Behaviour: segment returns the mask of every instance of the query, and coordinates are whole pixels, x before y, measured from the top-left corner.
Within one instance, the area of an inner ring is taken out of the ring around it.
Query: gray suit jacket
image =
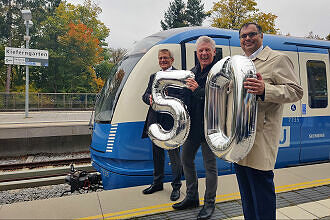
[[[265,91],[264,102],[259,99],[258,103],[257,122],[255,142],[250,152],[245,158],[238,162],[238,164],[261,170],[270,170],[274,169],[275,164],[278,151],[279,141],[282,123],[283,103],[295,102],[301,99],[303,95],[303,89],[299,84],[295,73],[293,64],[289,57],[277,51],[273,50],[267,46],[263,49],[253,61],[256,67],[257,72],[261,74],[265,83]]]

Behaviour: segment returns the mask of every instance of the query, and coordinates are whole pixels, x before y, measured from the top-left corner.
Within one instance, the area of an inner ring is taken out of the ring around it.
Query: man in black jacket
[[[158,123],[166,130],[170,130],[173,126],[174,122],[172,117],[168,114],[160,113],[154,111],[151,107],[152,101],[151,94],[152,84],[154,80],[155,74],[152,74],[150,77],[147,89],[142,97],[143,101],[148,105],[150,105],[146,119],[143,131],[142,138],[148,137],[147,132],[150,125],[154,123]],[[164,168],[164,162],[165,156],[164,149],[161,148],[152,143],[153,154],[154,170],[153,176],[154,174],[153,184],[149,187],[142,191],[145,194],[151,194],[157,191],[163,190]],[[180,156],[180,150],[181,149],[177,148],[172,150],[168,150],[172,171],[172,187],[173,189],[170,198],[173,202],[180,198],[180,192],[182,172],[182,168]],[[159,65],[163,71],[174,70],[176,69],[172,66],[174,59],[171,53],[168,49],[161,49],[158,54]],[[168,87],[167,90],[167,95],[181,99],[183,98],[183,93],[182,89]]]
[[[186,84],[190,90],[188,90],[189,93],[185,95],[189,102],[186,102],[191,118],[191,123],[190,132],[188,137],[182,148],[182,159],[183,169],[186,180],[186,186],[187,190],[185,199],[182,201],[173,205],[173,208],[179,210],[197,207],[199,206],[198,179],[194,161],[197,151],[201,145],[204,165],[206,173],[206,187],[204,199],[204,205],[198,215],[197,219],[207,219],[211,217],[215,208],[215,201],[217,186],[217,178],[218,180],[217,170],[216,157],[207,144],[204,135],[204,113],[205,91],[205,85],[208,73],[216,62],[214,59],[216,53],[214,40],[206,36],[202,36],[196,41],[197,51],[197,56],[199,63],[191,70],[195,75],[195,79],[188,79]]]

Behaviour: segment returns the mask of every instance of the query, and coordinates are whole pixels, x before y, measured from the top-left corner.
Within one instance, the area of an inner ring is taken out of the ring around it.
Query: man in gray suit
[[[252,78],[248,78],[244,85],[248,92],[257,95],[258,105],[256,133],[255,141],[253,147],[246,157],[234,164],[241,195],[243,210],[245,219],[251,219],[255,220],[264,219],[276,219],[276,200],[275,189],[273,180],[274,176],[273,170],[275,165],[278,150],[279,140],[282,123],[283,104],[297,101],[301,99],[303,95],[303,91],[297,80],[297,75],[294,71],[294,67],[292,62],[288,56],[273,50],[267,46],[263,47],[263,35],[261,27],[258,24],[250,22],[243,25],[239,31],[241,48],[242,48],[246,56],[252,59],[256,67],[257,73],[257,79]]]
[[[155,76],[155,74],[151,74],[148,85],[142,97],[143,102],[149,106],[149,107],[144,127],[143,129],[142,138],[147,138],[148,136],[147,131],[150,125],[154,123],[159,123],[166,130],[170,130],[173,126],[174,121],[170,115],[154,111],[151,106],[152,104],[152,100],[151,96],[152,86]],[[152,143],[153,158],[154,168],[153,179],[153,183],[147,188],[143,190],[143,194],[151,194],[155,192],[163,190],[164,168],[165,156],[164,149],[161,148]],[[170,150],[167,151],[170,159],[172,172],[172,185],[171,183],[173,189],[170,198],[173,202],[174,201],[178,200],[180,196],[180,192],[182,172],[182,168],[180,154],[180,150],[179,148]],[[172,53],[167,49],[161,49],[158,53],[158,57],[159,65],[162,71],[174,70],[176,69],[172,66],[174,59]],[[182,89],[174,88],[170,88],[165,89],[169,96],[174,97],[179,99],[183,99],[183,94]]]
[[[182,161],[184,173],[186,180],[186,188],[187,186],[186,196],[184,200],[173,205],[172,207],[179,210],[197,207],[199,206],[198,179],[194,161],[197,152],[200,146],[202,147],[203,160],[206,173],[206,187],[204,199],[204,205],[198,215],[197,219],[207,219],[211,217],[215,208],[215,199],[217,187],[217,181],[218,175],[217,170],[216,157],[207,144],[204,135],[204,114],[205,92],[205,85],[208,73],[216,62],[214,58],[216,53],[214,40],[206,36],[202,36],[196,41],[197,51],[197,56],[199,63],[191,70],[195,75],[195,79],[188,79],[186,83],[189,89],[185,89],[185,104],[187,105],[191,119],[191,126],[188,138],[184,144],[182,150]]]

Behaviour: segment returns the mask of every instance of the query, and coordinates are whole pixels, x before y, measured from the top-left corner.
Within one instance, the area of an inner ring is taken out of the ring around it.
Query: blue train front
[[[141,98],[147,85],[150,75],[159,70],[157,55],[159,49],[167,48],[173,52],[175,61],[173,65],[178,69],[190,69],[196,64],[197,60],[195,53],[195,40],[202,35],[207,35],[213,38],[217,45],[217,59],[242,53],[239,45],[238,32],[213,28],[178,28],[154,34],[140,41],[112,71],[100,94],[99,98],[96,104],[92,142],[90,147],[92,162],[95,169],[101,173],[104,189],[113,189],[141,185],[152,184],[153,174],[152,149],[150,140],[141,138],[144,122],[148,107],[143,103]],[[284,112],[282,136],[276,168],[307,162],[329,160],[330,154],[330,122],[329,118],[330,110],[329,104],[319,110],[311,105],[310,91],[305,93],[303,99],[296,103],[285,105]],[[298,66],[298,48],[305,54],[312,54],[313,60],[319,59],[326,64],[325,77],[327,86],[329,82],[329,55],[330,43],[322,43],[322,49],[319,41],[307,41],[302,39],[281,37],[265,34],[264,43],[276,50],[280,50],[288,54],[295,64],[296,72],[306,92],[310,77],[297,71],[303,69]],[[234,172],[231,164],[218,159],[218,175],[228,174]],[[195,162],[199,177],[205,176],[201,153],[199,150]],[[168,157],[165,163],[165,181],[171,181],[171,170]],[[317,45],[317,48],[300,46],[297,44]],[[329,96],[322,95],[322,101],[328,103]]]

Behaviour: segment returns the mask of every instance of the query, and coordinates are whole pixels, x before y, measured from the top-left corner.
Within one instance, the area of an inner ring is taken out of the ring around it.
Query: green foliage
[[[247,22],[255,22],[259,24],[262,28],[264,33],[268,33],[275,34],[277,33],[278,29],[275,28],[275,20],[277,16],[271,13],[264,13],[259,11],[256,7],[257,5],[256,0],[221,0],[214,3],[213,7],[207,14],[211,16],[212,22],[212,26],[215,27],[229,29],[240,29],[241,25]]]
[[[36,0],[32,1],[14,0],[2,0],[0,3],[0,43],[2,46],[15,47],[21,47],[26,45],[23,38],[26,32],[24,22],[21,15],[21,10],[27,8],[31,10],[32,14],[32,20],[34,25],[30,29],[30,36],[32,36],[30,43],[30,48],[35,48],[37,38],[35,37],[39,35],[38,31],[42,21],[52,14],[55,9],[59,4],[61,0]],[[25,82],[22,79],[24,75],[22,70],[26,68],[22,66],[12,65],[8,72],[11,80],[10,83],[11,91],[16,91],[20,86],[24,86]],[[10,65],[2,66],[1,64],[0,73],[0,80],[1,84],[7,80],[7,68]],[[0,54],[0,59],[4,61],[4,56]],[[4,91],[2,84],[0,87],[0,91]],[[43,49],[42,47],[37,49]]]
[[[21,47],[25,45],[23,38],[25,34],[25,28],[24,23],[21,17],[21,9],[26,8],[30,9],[32,13],[32,20],[34,25],[30,29],[30,48],[49,50],[49,67],[30,67],[30,83],[36,91],[45,92],[97,92],[103,84],[103,80],[96,75],[95,68],[103,59],[103,47],[108,45],[104,42],[109,34],[109,30],[97,17],[101,12],[101,8],[90,0],[85,0],[83,5],[73,5],[60,0],[35,0],[31,1],[15,0],[4,0],[0,2],[0,38],[1,46]],[[12,87],[11,91],[19,91],[25,86],[25,66],[12,65]],[[0,54],[0,91],[4,91],[4,84],[6,80],[6,68],[1,63],[4,59],[4,55]],[[12,39],[10,43],[8,39]]]
[[[201,3],[201,0],[188,0],[187,5],[186,12],[185,10],[186,15],[186,19],[189,26],[201,26],[203,22],[207,16],[205,12],[204,11],[204,4]]]
[[[163,30],[166,30],[174,28],[190,26],[200,26],[206,17],[206,13],[202,10],[204,10],[204,4],[201,4],[201,0],[188,0],[187,5],[187,7],[183,0],[175,0],[172,2],[170,2],[170,5],[164,16],[164,20],[165,21],[161,20],[161,26]]]
[[[168,9],[165,13],[164,18],[164,23],[161,19],[161,26],[163,30],[171,29],[174,28],[187,26],[187,24],[185,18],[185,3],[182,1],[184,0],[175,0],[172,2],[170,2],[170,5]]]
[[[109,76],[111,71],[111,70],[114,66],[115,64],[107,60],[105,60],[100,63],[101,64],[96,65],[95,69],[96,75],[97,77],[102,79],[103,81],[104,83]]]
[[[5,50],[5,46],[1,44],[0,45],[0,91],[5,91],[6,77],[6,65],[4,63]]]
[[[95,70],[97,78],[98,78],[102,79],[103,83],[109,78],[111,73],[114,74],[112,70],[113,67],[119,63],[119,61],[123,59],[127,52],[127,49],[121,48],[116,48],[118,49],[112,48],[104,48],[102,55],[104,58],[104,59],[100,64],[96,65]]]
[[[86,0],[84,5],[73,5],[62,2],[56,9],[53,16],[49,16],[45,21],[41,23],[41,33],[38,42],[38,48],[47,48],[49,51],[49,68],[40,68],[35,78],[38,86],[45,92],[97,92],[103,84],[102,79],[98,78],[94,70],[95,66],[103,60],[102,51],[102,46],[106,45],[105,40],[109,33],[109,29],[100,21],[96,18],[102,10],[96,5],[92,4],[90,0]]]

